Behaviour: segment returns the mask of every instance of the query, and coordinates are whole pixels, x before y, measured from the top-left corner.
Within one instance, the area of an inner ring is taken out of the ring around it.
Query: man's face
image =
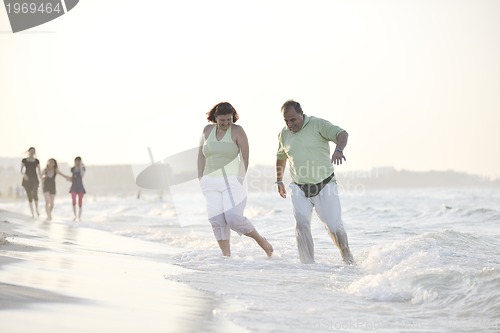
[[[304,120],[304,115],[296,112],[295,108],[291,107],[290,107],[283,112],[283,116],[286,124],[289,129],[290,130],[295,133],[299,131],[302,127]]]

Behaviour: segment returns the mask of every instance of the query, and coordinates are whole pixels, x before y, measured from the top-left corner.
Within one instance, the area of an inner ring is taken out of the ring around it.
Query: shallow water
[[[500,328],[500,189],[427,189],[423,190],[383,190],[360,193],[341,193],[343,217],[353,254],[357,262],[356,266],[343,266],[339,253],[315,216],[312,223],[316,252],[316,264],[304,265],[299,262],[294,235],[294,225],[290,199],[283,200],[273,193],[250,193],[246,213],[258,229],[274,246],[275,254],[271,260],[266,259],[262,250],[249,238],[232,235],[232,258],[222,258],[205,216],[203,198],[198,194],[174,194],[173,202],[163,201],[152,195],[139,199],[128,197],[107,197],[87,198],[82,226],[99,229],[126,236],[160,243],[177,250],[165,258],[166,262],[188,269],[189,273],[166,275],[166,279],[178,281],[214,296],[220,300],[213,310],[213,316],[230,321],[253,332],[330,332],[334,331],[435,332],[498,332]],[[66,197],[56,201],[55,223],[72,223],[66,216],[72,216]],[[6,209],[26,211],[26,204],[18,202],[2,205]]]

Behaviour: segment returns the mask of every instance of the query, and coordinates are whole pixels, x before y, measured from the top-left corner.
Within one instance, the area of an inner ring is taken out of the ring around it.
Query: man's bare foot
[[[355,265],[355,262],[351,252],[349,248],[345,248],[341,250],[341,252],[342,258],[344,263],[348,265]]]

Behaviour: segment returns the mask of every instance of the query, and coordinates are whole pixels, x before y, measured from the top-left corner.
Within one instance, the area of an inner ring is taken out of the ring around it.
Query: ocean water
[[[232,233],[232,258],[222,257],[205,215],[204,200],[200,193],[177,193],[172,200],[161,199],[154,194],[143,195],[140,199],[130,196],[86,197],[82,222],[72,222],[70,203],[66,195],[57,196],[53,223],[77,223],[82,227],[99,229],[120,235],[160,243],[172,249],[171,256],[164,258],[165,262],[186,269],[175,275],[165,274],[164,279],[180,282],[210,295],[218,300],[212,312],[214,318],[229,321],[251,332],[500,332],[500,189],[415,189],[411,190],[380,190],[340,193],[343,217],[351,248],[357,264],[346,267],[317,217],[313,217],[312,226],[316,252],[316,264],[304,265],[299,262],[295,241],[291,199],[281,199],[276,193],[249,193],[246,213],[258,230],[274,247],[275,254],[270,261],[252,239]],[[27,202],[3,202],[1,208],[28,213]]]

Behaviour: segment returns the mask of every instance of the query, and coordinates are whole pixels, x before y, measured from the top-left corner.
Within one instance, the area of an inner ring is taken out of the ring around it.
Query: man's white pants
[[[296,222],[296,236],[299,256],[302,263],[314,263],[314,244],[311,232],[311,225],[312,211],[314,207],[318,216],[323,223],[329,235],[340,250],[348,248],[348,240],[341,217],[341,210],[337,187],[337,184],[331,182],[324,187],[317,196],[307,198],[299,186],[293,183],[289,185],[292,191],[291,195],[294,211],[294,215]]]

